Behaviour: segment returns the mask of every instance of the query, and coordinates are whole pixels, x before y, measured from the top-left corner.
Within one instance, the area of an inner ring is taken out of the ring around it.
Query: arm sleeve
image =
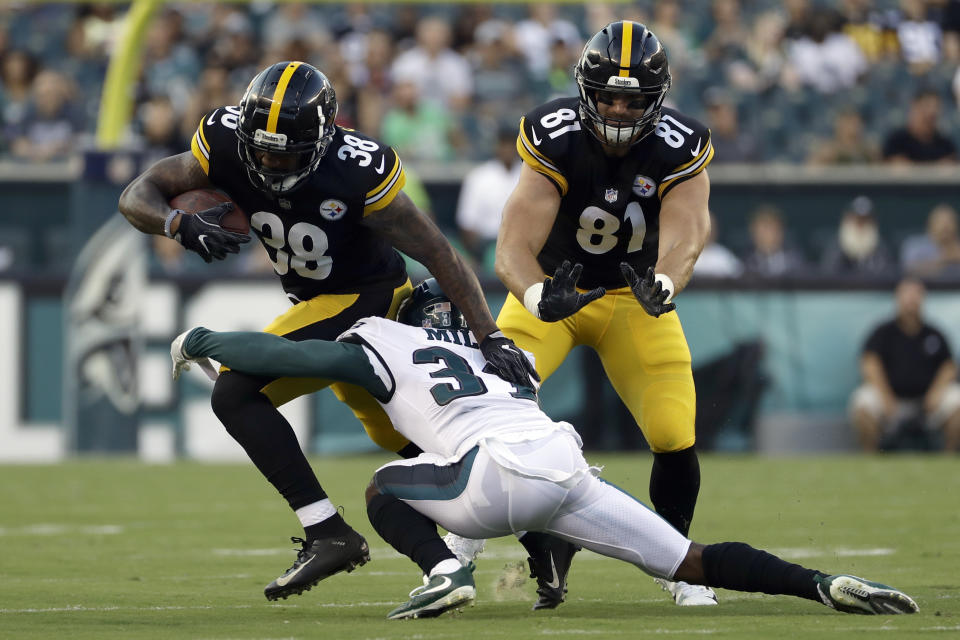
[[[192,357],[209,357],[234,370],[256,375],[279,377],[320,377],[361,386],[377,398],[386,395],[386,387],[374,371],[362,346],[356,344],[318,340],[310,340],[295,342],[279,336],[260,332],[214,332],[202,327],[194,330],[189,334],[184,344],[184,351]]]

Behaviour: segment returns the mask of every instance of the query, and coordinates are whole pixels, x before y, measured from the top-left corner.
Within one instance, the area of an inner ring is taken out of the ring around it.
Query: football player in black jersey
[[[699,492],[699,464],[694,448],[695,395],[690,354],[672,299],[685,287],[709,233],[707,168],[714,154],[708,128],[691,118],[661,105],[672,80],[663,46],[643,24],[619,20],[608,25],[588,41],[574,70],[580,97],[554,99],[521,118],[517,149],[524,162],[519,182],[505,205],[496,254],[496,272],[511,292],[498,318],[498,325],[523,348],[535,354],[536,369],[546,380],[575,345],[588,345],[598,352],[611,383],[636,420],[654,455],[649,494],[658,513],[686,536]],[[680,605],[717,604],[713,592],[701,586],[661,582]]]
[[[209,262],[236,252],[250,237],[222,229],[220,220],[234,205],[230,202],[189,216],[167,205],[174,196],[193,189],[215,187],[225,192],[248,215],[250,226],[265,248],[293,306],[264,330],[294,340],[335,338],[358,319],[370,315],[391,317],[411,288],[399,250],[424,264],[465,314],[485,356],[501,376],[523,386],[531,386],[530,375],[537,376],[527,358],[496,328],[476,277],[429,218],[402,192],[406,176],[396,151],[367,136],[336,126],[337,103],[333,86],[321,72],[309,64],[294,61],[273,64],[253,78],[239,105],[216,108],[201,119],[188,152],[163,159],[132,182],[121,195],[119,209],[141,232],[171,236]],[[329,575],[361,565],[369,558],[366,541],[343,520],[317,480],[291,428],[276,408],[295,397],[332,385],[329,380],[257,377],[228,371],[218,377],[212,396],[212,409],[262,473],[284,497],[303,523],[305,534],[296,563],[264,590],[269,600],[301,593]],[[334,393],[351,407],[376,444],[402,455],[417,455],[420,451],[394,430],[384,411],[368,393],[354,385],[332,384]]]

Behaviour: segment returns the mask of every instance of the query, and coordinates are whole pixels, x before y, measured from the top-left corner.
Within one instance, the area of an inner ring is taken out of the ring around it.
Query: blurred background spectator
[[[838,112],[835,117],[832,137],[820,140],[813,148],[808,158],[808,163],[816,165],[869,164],[877,162],[881,157],[878,145],[864,134],[862,117],[856,110],[847,109]]]
[[[717,241],[719,231],[717,217],[712,211],[710,217],[711,227],[707,242],[703,249],[694,266],[693,277],[724,278],[738,277],[743,271],[743,264],[731,250]]]
[[[456,213],[456,221],[462,243],[476,264],[485,269],[488,275],[493,275],[492,262],[488,257],[491,247],[495,244],[500,224],[502,208],[519,179],[521,162],[516,150],[517,128],[504,124],[498,130],[494,157],[472,168],[465,176],[459,196]]]
[[[802,253],[786,241],[786,234],[782,215],[778,209],[771,205],[762,205],[751,216],[749,228],[751,247],[743,258],[743,262],[746,273],[765,278],[774,278],[784,276],[795,276],[804,274],[807,269],[806,261]]]
[[[939,94],[930,90],[922,90],[912,98],[905,125],[892,131],[886,138],[883,148],[883,156],[886,161],[899,164],[920,163],[955,163],[957,159],[955,144],[940,131],[939,126],[941,103]]]
[[[704,100],[707,110],[706,124],[711,128],[711,140],[715,150],[714,163],[749,163],[761,161],[761,152],[755,137],[750,131],[741,129],[736,105],[729,93],[719,88],[713,88],[706,92]]]
[[[947,278],[960,281],[960,231],[958,231],[958,216],[956,211],[951,205],[944,203],[935,207],[928,216],[925,234],[908,237],[904,242],[901,251],[901,261],[904,271],[918,277]]]
[[[82,114],[77,110],[74,100],[74,88],[71,80],[62,74],[51,70],[43,70],[35,77],[22,119],[11,128],[12,154],[15,158],[32,162],[65,161],[73,152],[82,129]]]
[[[931,449],[936,445],[932,439],[942,429],[944,449],[956,452],[960,446],[960,385],[956,380],[956,370],[946,338],[939,330],[926,323],[922,312],[926,287],[918,280],[908,278],[898,284],[895,294],[896,312],[894,318],[877,326],[866,341],[861,358],[862,385],[852,395],[850,405],[851,418],[863,449],[869,451],[909,448]]]
[[[837,276],[861,276],[877,278],[892,275],[897,267],[882,237],[874,213],[873,202],[866,196],[858,196],[850,204],[843,214],[835,237],[827,247],[821,258],[821,267],[825,274]]]

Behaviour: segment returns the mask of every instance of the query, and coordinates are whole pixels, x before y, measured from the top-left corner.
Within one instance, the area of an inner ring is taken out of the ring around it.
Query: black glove
[[[674,310],[676,306],[673,302],[665,303],[667,296],[673,293],[663,290],[661,283],[655,280],[655,270],[651,265],[644,278],[640,280],[633,268],[623,261],[620,265],[621,273],[638,301],[645,311],[651,316],[656,317]]]
[[[519,387],[532,387],[530,377],[539,382],[541,378],[526,355],[516,346],[514,342],[498,330],[486,336],[480,343],[480,349],[489,364],[493,366],[497,375],[510,383]]]
[[[565,259],[552,276],[545,279],[538,307],[539,316],[541,320],[548,322],[555,322],[572,315],[587,304],[605,295],[606,291],[604,287],[598,287],[584,294],[577,291],[575,287],[583,268],[582,264],[576,263],[571,267],[571,262]]]
[[[232,232],[224,229],[219,225],[223,216],[234,208],[234,204],[230,202],[224,202],[213,207],[193,214],[181,214],[178,230],[173,237],[187,249],[199,254],[209,264],[213,259],[222,260],[226,258],[227,253],[239,253],[239,245],[250,241],[250,235]]]

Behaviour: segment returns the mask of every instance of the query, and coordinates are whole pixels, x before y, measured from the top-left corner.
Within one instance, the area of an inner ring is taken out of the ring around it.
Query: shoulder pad
[[[205,114],[201,119],[191,141],[191,151],[203,169],[206,174],[210,174],[211,159],[229,149],[232,157],[236,155],[236,143],[235,132],[239,115],[239,108],[235,106],[224,106],[215,109]]]
[[[529,112],[521,119],[517,145],[518,154],[531,168],[544,175],[554,183],[561,195],[565,195],[569,187],[564,166],[571,144],[582,131],[582,127],[577,108],[577,98],[564,98],[546,103]]]
[[[657,155],[662,159],[664,174],[660,180],[658,193],[661,198],[673,186],[702,172],[714,157],[714,149],[712,145],[710,130],[697,120],[672,109],[664,109],[653,135],[655,139]]]
[[[349,181],[364,193],[364,216],[383,208],[390,204],[405,184],[406,177],[401,160],[395,150],[366,135],[350,129],[338,128],[338,132],[331,144],[328,154],[333,156],[330,161],[339,163],[344,174],[349,177]]]

